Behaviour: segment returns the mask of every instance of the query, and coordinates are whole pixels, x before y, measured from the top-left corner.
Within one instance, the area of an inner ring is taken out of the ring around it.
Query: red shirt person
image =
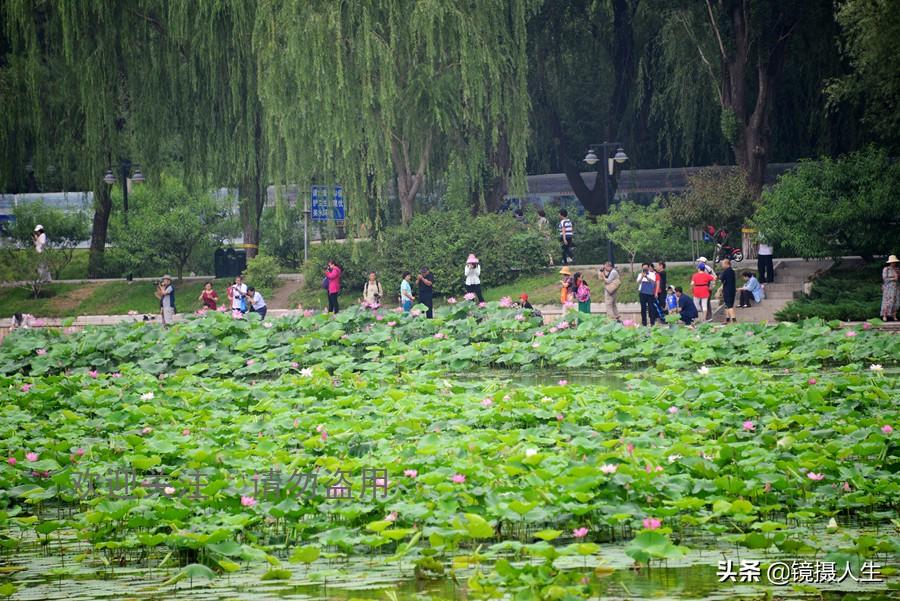
[[[716,280],[716,277],[706,271],[705,263],[701,263],[697,265],[698,271],[694,273],[691,279],[692,287],[692,293],[698,312],[702,316],[705,311],[708,315],[710,311],[711,284]]]

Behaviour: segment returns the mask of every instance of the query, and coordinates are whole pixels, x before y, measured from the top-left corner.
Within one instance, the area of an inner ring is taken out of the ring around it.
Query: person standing
[[[543,208],[537,210],[538,217],[537,222],[538,230],[543,233],[549,236],[548,229],[549,231],[549,221]]]
[[[363,296],[364,303],[370,307],[375,308],[379,307],[383,296],[383,290],[382,286],[378,280],[376,272],[370,272],[367,280],[364,285]]]
[[[665,313],[666,309],[667,277],[665,261],[657,261],[654,266],[654,270],[657,274],[656,293],[657,306]]]
[[[36,253],[41,256],[47,244],[47,236],[42,225],[36,225],[32,234],[33,241]],[[39,262],[38,269],[39,280],[45,283],[51,280],[49,269],[46,262],[43,259]]]
[[[171,276],[167,274],[163,276],[158,284],[155,294],[160,301],[161,316],[162,324],[167,326],[174,322],[174,317],[176,312],[174,288]]]
[[[203,304],[206,309],[215,311],[217,308],[218,296],[214,290],[211,282],[207,282],[204,286],[204,288],[199,297],[199,299]]]
[[[598,277],[602,279],[604,283],[604,301],[607,317],[611,320],[620,321],[617,305],[617,294],[621,281],[619,274],[611,261],[606,261],[599,272]]]
[[[238,275],[229,289],[228,295],[231,299],[231,307],[233,311],[236,310],[246,314],[247,309],[246,300],[247,286],[243,283],[242,276]]]
[[[341,287],[341,280],[342,268],[333,260],[329,260],[325,272],[325,277],[327,280],[328,304],[328,312],[335,314],[339,312],[338,297]]]
[[[574,262],[573,246],[574,234],[573,222],[568,217],[567,210],[561,209],[559,212],[560,219],[559,226],[559,233],[562,251],[562,264],[565,265],[570,261]]]
[[[900,308],[900,259],[894,254],[890,255],[882,272],[883,286],[883,294],[880,314],[883,321],[897,321],[897,316],[898,308]]]
[[[641,312],[642,326],[648,326],[648,313],[649,315],[649,321],[651,326],[655,325],[657,317],[655,309],[657,275],[651,268],[650,263],[643,263],[636,280],[638,285]]]
[[[572,272],[566,265],[559,272],[563,277],[560,283],[561,288],[560,291],[560,303],[564,306],[568,303],[574,302],[574,290]]]
[[[774,278],[773,246],[765,242],[764,238],[760,237],[757,249],[759,279],[760,283],[774,283]]]
[[[722,284],[723,303],[725,307],[725,323],[736,323],[736,316],[734,306],[736,291],[736,274],[732,267],[730,259],[723,259],[722,264],[724,268],[719,277]]]
[[[420,273],[417,277],[418,291],[419,302],[423,304],[427,307],[426,316],[429,319],[433,318],[433,287],[435,279],[433,275],[427,267],[422,267]]]
[[[464,270],[465,280],[465,288],[466,292],[475,294],[479,302],[484,302],[480,280],[480,275],[481,269],[479,259],[471,252],[467,259]]]
[[[247,290],[249,309],[250,312],[257,312],[260,316],[261,320],[264,320],[267,312],[267,307],[264,298],[260,293],[256,291],[254,287],[249,287]]]
[[[697,272],[693,274],[691,279],[692,287],[692,295],[699,315],[702,316],[705,310],[707,320],[711,320],[711,310],[710,306],[711,288],[712,283],[716,280],[716,277],[708,272],[706,263],[700,262],[697,266]]]
[[[410,282],[411,278],[411,273],[408,271],[403,271],[400,287],[400,301],[402,310],[408,313],[411,309],[413,305],[414,299]]]
[[[591,301],[590,288],[580,272],[576,272],[573,277],[575,290],[575,298],[578,304],[578,311],[584,313],[590,314]]]

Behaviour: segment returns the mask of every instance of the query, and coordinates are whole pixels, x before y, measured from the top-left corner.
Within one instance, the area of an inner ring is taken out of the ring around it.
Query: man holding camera
[[[172,284],[172,279],[170,275],[164,275],[157,284],[157,288],[155,295],[160,301],[162,325],[167,326],[174,322],[174,317],[176,312],[174,292],[174,288]]]

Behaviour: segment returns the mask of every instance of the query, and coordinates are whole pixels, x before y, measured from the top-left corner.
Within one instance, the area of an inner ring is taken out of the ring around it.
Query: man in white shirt
[[[247,311],[242,309],[242,299],[248,292],[247,285],[243,283],[241,276],[235,276],[235,283],[230,287],[232,302],[232,310],[242,310],[243,313]]]
[[[773,247],[760,238],[757,251],[758,261],[759,282],[763,284],[774,282]]]
[[[648,315],[651,326],[655,325],[657,319],[656,304],[656,286],[657,276],[656,272],[652,270],[649,263],[643,263],[641,271],[638,274],[636,280],[639,290],[639,296],[641,311],[642,325],[647,326]]]
[[[254,287],[249,287],[247,290],[247,295],[250,306],[249,311],[259,313],[261,320],[264,320],[267,312],[267,307],[264,299],[260,293],[256,291]]]

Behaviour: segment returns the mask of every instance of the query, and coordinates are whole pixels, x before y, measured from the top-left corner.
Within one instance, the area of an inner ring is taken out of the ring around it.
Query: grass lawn
[[[79,284],[52,284],[46,287],[40,298],[32,299],[30,291],[23,288],[0,288],[0,304],[3,308],[3,316],[7,317],[17,312],[29,313],[39,317],[63,317],[85,315],[104,315],[127,314],[131,309],[140,313],[158,313],[159,302],[154,295],[153,282],[136,281],[131,283],[117,282]],[[176,283],[176,304],[179,312],[192,312],[201,307],[198,297],[205,281],[196,280]],[[214,280],[214,287],[221,300],[227,301],[225,290],[230,281]],[[272,290],[260,289],[264,297],[270,295]]]
[[[559,266],[542,273],[524,276],[504,285],[485,289],[484,296],[487,301],[496,301],[507,295],[516,301],[523,291],[528,294],[530,302],[536,305],[559,304],[559,287],[560,283]],[[323,309],[327,307],[327,296],[323,290],[318,288],[314,289],[302,288],[289,296],[292,308],[299,303],[305,308],[314,309]],[[619,303],[638,302],[637,287],[628,266],[619,266],[620,276],[625,280],[620,288],[618,299]],[[694,268],[687,266],[678,266],[667,269],[667,280],[669,284],[683,287],[688,291],[690,287],[690,277],[694,272]],[[585,275],[592,290],[594,302],[603,302],[603,289],[599,282],[596,271],[593,270]],[[395,293],[388,283],[382,282],[387,296],[385,306],[396,307]],[[341,306],[347,306],[358,301],[360,295],[344,293],[340,299]],[[444,297],[436,298],[436,305],[444,303]],[[399,290],[399,280],[396,287]]]

